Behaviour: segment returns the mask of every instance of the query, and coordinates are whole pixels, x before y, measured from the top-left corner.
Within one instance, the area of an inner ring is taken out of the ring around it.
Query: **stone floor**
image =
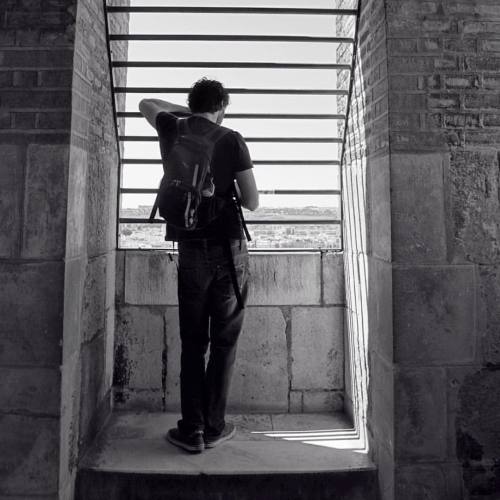
[[[374,470],[374,466],[363,448],[361,440],[343,414],[266,414],[228,415],[228,420],[236,424],[238,431],[235,438],[200,454],[192,454],[175,447],[165,440],[165,432],[175,425],[179,415],[170,413],[142,413],[116,412],[99,438],[80,463],[80,469],[107,472],[145,474],[180,474],[185,475],[214,474],[218,475],[233,474],[251,474],[341,472]]]

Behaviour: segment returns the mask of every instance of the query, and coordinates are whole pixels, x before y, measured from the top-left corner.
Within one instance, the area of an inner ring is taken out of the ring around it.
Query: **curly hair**
[[[195,83],[190,90],[188,97],[188,105],[192,113],[216,112],[227,106],[229,103],[229,94],[222,84],[218,81],[208,79],[204,77],[196,82]]]

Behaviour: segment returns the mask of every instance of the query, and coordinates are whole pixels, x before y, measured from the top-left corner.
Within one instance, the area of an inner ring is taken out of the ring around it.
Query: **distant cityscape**
[[[246,218],[253,220],[272,220],[277,222],[272,224],[247,224],[252,238],[248,245],[250,249],[292,249],[296,248],[313,249],[322,248],[337,249],[341,248],[340,224],[314,223],[309,224],[305,221],[323,219],[340,220],[340,210],[336,207],[322,207],[308,206],[299,208],[286,207],[272,208],[263,207]],[[160,249],[171,248],[172,243],[165,241],[165,224],[133,223],[121,223],[119,231],[119,248],[156,248]],[[136,208],[122,208],[121,217],[145,219],[149,217],[151,207],[141,205]],[[305,222],[298,224],[280,224],[280,220],[303,220]]]

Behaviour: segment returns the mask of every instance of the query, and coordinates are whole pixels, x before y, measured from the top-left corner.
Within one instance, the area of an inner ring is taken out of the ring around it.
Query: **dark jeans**
[[[181,432],[190,433],[196,430],[203,430],[208,434],[217,435],[224,429],[226,404],[235,358],[237,341],[242,328],[244,313],[238,306],[232,281],[227,256],[221,241],[203,239],[179,242],[179,263],[178,286],[180,332],[182,348],[180,381],[182,418],[178,424]],[[245,240],[230,240],[231,250],[241,293],[244,303],[247,297],[248,253]],[[210,344],[209,362],[205,365],[205,355]]]

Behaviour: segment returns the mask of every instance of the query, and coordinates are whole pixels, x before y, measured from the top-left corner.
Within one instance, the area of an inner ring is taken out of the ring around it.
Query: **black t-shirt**
[[[213,153],[211,165],[214,177],[215,195],[230,198],[235,177],[235,173],[249,169],[253,167],[249,152],[242,136],[237,132],[228,128],[222,127],[228,132],[217,142]],[[240,218],[235,203],[228,202],[217,218],[204,228],[191,231],[178,230],[167,224],[166,240],[179,241],[188,239],[211,238],[233,238],[238,239],[243,236]],[[160,112],[156,119],[156,127],[159,137],[161,157],[165,161],[177,135],[177,117],[173,114],[166,112]],[[220,126],[203,117],[194,115],[188,118],[188,123],[192,132],[198,134],[204,134]]]

